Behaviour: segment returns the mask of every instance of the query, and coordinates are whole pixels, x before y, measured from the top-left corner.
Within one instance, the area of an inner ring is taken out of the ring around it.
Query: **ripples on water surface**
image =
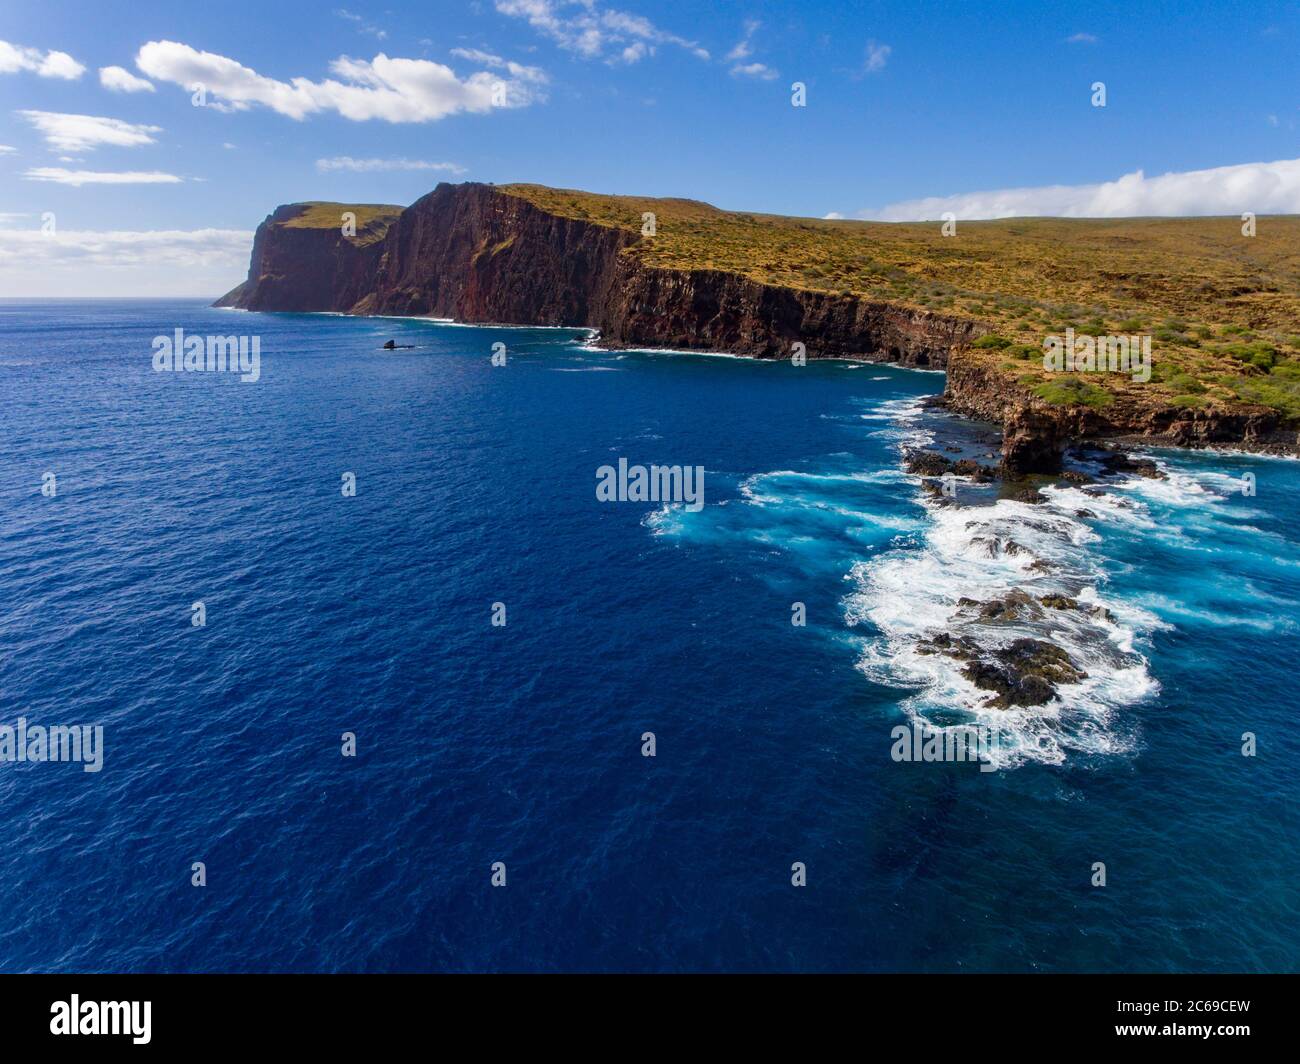
[[[1064,487],[1036,507],[963,488],[961,507],[941,506],[900,470],[900,448],[921,442],[988,453],[982,431],[920,408],[942,376],[848,363],[764,364],[738,359],[591,351],[577,331],[463,328],[427,322],[222,313],[189,302],[6,303],[0,314],[0,723],[103,723],[107,753],[100,774],[61,764],[0,764],[0,969],[379,970],[1293,969],[1298,967],[1294,653],[1300,585],[1300,474],[1294,462],[1208,454],[1157,454],[1170,479],[1116,481],[1098,497]],[[951,663],[915,651],[928,632],[961,627],[979,641],[1010,637],[959,613],[959,598],[986,599],[1018,586],[1107,608],[1035,621],[1085,662],[1089,678],[1043,710],[991,711]],[[890,761],[891,728],[910,719],[946,724],[1001,713],[1027,741],[1000,772]],[[174,329],[262,336],[262,380],[152,373],[149,341]],[[618,459],[706,466],[705,510],[595,502],[595,468]],[[486,885],[496,860],[510,869],[506,890]],[[807,863],[809,887],[789,886],[791,862]],[[358,758],[339,757],[342,732],[358,734]],[[1089,887],[1092,862],[1106,862],[1109,886]],[[189,886],[190,865],[207,862],[208,887]],[[492,602],[508,604],[507,628],[489,626]],[[1257,733],[1260,756],[1240,757],[1244,731]],[[340,497],[343,471],[358,474],[358,496]],[[58,498],[39,494],[45,471],[58,473]],[[659,739],[655,760],[638,754],[645,730]],[[189,626],[194,600],[207,606],[207,628]],[[807,604],[808,627],[790,625],[792,602]],[[487,362],[495,341],[510,351],[505,369]],[[1244,471],[1258,478],[1254,498],[1239,493]],[[383,354],[388,337],[417,348]]]

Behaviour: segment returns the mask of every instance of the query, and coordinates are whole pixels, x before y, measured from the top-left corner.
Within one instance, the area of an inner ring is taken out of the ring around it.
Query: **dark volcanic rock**
[[[1014,477],[1032,473],[1056,473],[1061,467],[1061,447],[1060,426],[1057,419],[1031,408],[1022,408],[1014,411],[1004,424],[1002,456],[1002,471],[1005,476]]]
[[[963,675],[978,687],[994,693],[988,704],[997,708],[1039,706],[1051,701],[1060,685],[1079,682],[1088,676],[1075,665],[1063,649],[1041,640],[1024,637],[988,654],[970,637],[953,637],[947,633],[939,633],[918,643],[917,652],[924,655],[942,654],[964,663]]]
[[[951,470],[955,475],[969,477],[974,483],[986,483],[992,481],[997,475],[995,470],[980,464],[971,459],[962,459],[953,463]]]
[[[981,621],[1004,622],[1019,621],[1041,616],[1042,610],[1038,602],[1027,593],[1019,589],[1013,589],[1001,598],[990,600],[980,604],[978,615]]]
[[[979,648],[977,643],[969,637],[954,638],[946,633],[939,633],[931,637],[920,641],[917,646],[917,653],[924,655],[940,653],[960,661],[975,661],[979,655]]]
[[[1027,553],[1027,549],[1015,540],[1004,537],[994,536],[977,536],[972,538],[970,542],[972,547],[978,547],[984,555],[993,558],[1004,556],[1013,556]]]
[[[1022,638],[995,652],[993,660],[969,661],[962,673],[978,687],[995,694],[988,704],[998,708],[1043,705],[1052,699],[1059,685],[1078,682],[1086,678],[1086,673],[1074,664],[1064,650],[1050,643],[1030,638]]]
[[[961,477],[967,478],[976,483],[987,483],[996,478],[997,474],[995,470],[969,459],[953,460],[940,453],[932,451],[911,451],[905,456],[904,465],[906,472],[925,477],[939,477],[949,473]]]
[[[1134,458],[1122,452],[1117,452],[1100,459],[1101,463],[1108,474],[1116,475],[1121,474],[1132,474],[1151,479],[1167,479],[1166,474],[1161,471],[1156,463],[1150,459]]]
[[[952,470],[954,462],[943,455],[930,451],[913,451],[906,456],[904,465],[907,473],[920,476],[937,477]]]
[[[1036,484],[1029,481],[1013,481],[1005,483],[1001,497],[1013,500],[1033,504],[1043,503],[1045,498]]]

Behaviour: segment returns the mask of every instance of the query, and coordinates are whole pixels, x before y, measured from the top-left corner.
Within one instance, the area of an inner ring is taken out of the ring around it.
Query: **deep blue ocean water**
[[[103,770],[62,763],[0,763],[0,970],[1160,971],[1300,969],[1296,621],[1300,592],[1300,466],[1287,460],[1159,452],[1170,479],[1052,490],[1039,508],[967,491],[961,507],[940,506],[899,470],[900,448],[923,441],[987,453],[988,434],[919,407],[942,375],[837,361],[798,367],[722,357],[589,350],[580,331],[459,327],[435,322],[219,312],[192,301],[20,302],[0,302],[0,724],[103,724]],[[1110,613],[1053,617],[1051,635],[1088,668],[1047,711],[990,711],[946,662],[917,652],[919,639],[946,626],[997,639],[960,619],[959,597],[982,599],[1016,586],[1071,594]],[[1017,739],[999,769],[890,760],[899,723],[1001,719]],[[262,378],[153,372],[150,341],[174,331],[260,336]],[[596,469],[617,461],[704,466],[705,508],[596,500]],[[643,732],[656,733],[657,757],[641,757]],[[356,733],[357,757],[341,756],[342,733]],[[1241,756],[1243,732],[1257,735],[1258,756]],[[791,886],[792,863],[806,864],[807,887]],[[790,624],[794,601],[806,604],[807,627]],[[1105,862],[1107,886],[1091,886],[1093,862]],[[494,342],[506,344],[507,366],[489,364]],[[356,473],[356,497],[341,495],[342,473]],[[506,626],[491,625],[492,603],[506,604]],[[193,602],[205,603],[206,627],[191,625]],[[415,349],[379,351],[390,337]]]

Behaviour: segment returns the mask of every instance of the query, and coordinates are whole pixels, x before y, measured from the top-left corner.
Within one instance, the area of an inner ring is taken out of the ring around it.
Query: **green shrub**
[[[1051,404],[1068,406],[1081,405],[1099,410],[1113,401],[1113,396],[1107,391],[1077,377],[1064,377],[1042,383],[1033,388],[1034,393]]]
[[[1272,369],[1277,359],[1277,350],[1269,343],[1262,341],[1257,341],[1252,343],[1237,343],[1225,345],[1218,349],[1221,353],[1244,363],[1253,365],[1265,370]]]
[[[1168,383],[1175,391],[1184,395],[1202,395],[1206,390],[1203,384],[1190,374],[1182,373],[1175,373],[1168,378]]]
[[[1267,377],[1242,378],[1235,381],[1235,394],[1246,401],[1254,402],[1277,409],[1291,419],[1300,419],[1300,380],[1283,375],[1271,374]]]

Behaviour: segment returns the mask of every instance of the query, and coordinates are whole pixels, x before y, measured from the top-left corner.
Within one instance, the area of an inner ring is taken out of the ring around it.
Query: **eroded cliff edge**
[[[351,208],[336,204],[305,203],[280,206],[263,220],[255,234],[247,280],[217,300],[214,306],[252,310],[305,312],[348,311],[373,292],[383,239],[404,208],[389,205],[363,205]],[[345,221],[349,223],[349,235],[344,235]]]
[[[1074,438],[1139,435],[1157,442],[1196,446],[1232,444],[1259,450],[1294,451],[1296,432],[1284,430],[1277,412],[1264,406],[1221,412],[1183,409],[1158,401],[1120,402],[1104,411],[1045,403],[998,372],[995,356],[971,345],[990,328],[977,320],[857,295],[763,283],[733,271],[652,266],[635,253],[644,237],[634,229],[556,213],[493,185],[443,184],[407,208],[365,207],[355,235],[345,236],[337,219],[347,207],[337,204],[282,205],[258,227],[247,280],[215,304],[246,309],[444,317],[466,322],[583,327],[598,329],[603,347],[640,346],[727,352],[763,358],[790,357],[796,342],[805,345],[807,358],[850,357],[948,371],[944,401],[952,410],[1004,426],[1004,470],[1013,474],[1056,471],[1063,446]]]

